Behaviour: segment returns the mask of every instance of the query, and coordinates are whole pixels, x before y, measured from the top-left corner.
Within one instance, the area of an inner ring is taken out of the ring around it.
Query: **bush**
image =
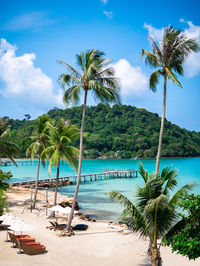
[[[171,246],[172,250],[173,251],[177,251],[178,254],[183,254],[181,255],[186,256],[190,259],[195,259],[199,257],[200,257],[200,195],[196,195],[192,194],[190,195],[186,195],[183,200],[178,203],[179,207],[183,209],[184,213],[187,213],[187,216],[182,214],[179,214],[183,217],[180,223],[180,228],[176,228],[179,229],[175,231],[172,235],[168,236],[164,239],[163,244],[166,245]]]

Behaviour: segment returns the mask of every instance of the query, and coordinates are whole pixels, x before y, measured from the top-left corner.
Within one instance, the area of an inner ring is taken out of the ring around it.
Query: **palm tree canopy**
[[[156,86],[158,82],[161,75],[166,75],[168,79],[170,79],[179,86],[181,85],[176,76],[176,73],[183,76],[183,64],[185,59],[191,52],[195,52],[199,51],[199,45],[195,39],[188,39],[185,35],[181,33],[181,30],[173,28],[174,27],[170,26],[164,29],[164,33],[160,47],[151,36],[149,38],[152,43],[152,48],[153,48],[152,52],[149,52],[144,49],[141,52],[141,57],[145,56],[145,63],[150,66],[154,68],[159,68],[151,74],[150,79],[150,89],[155,92],[156,90]]]
[[[104,53],[97,49],[93,49],[76,55],[76,63],[78,67],[78,71],[68,64],[60,60],[57,62],[66,67],[69,73],[67,73],[60,75],[58,80],[61,85],[65,90],[64,98],[64,102],[67,104],[72,103],[77,105],[80,99],[81,89],[82,89],[86,92],[91,91],[96,99],[102,102],[107,104],[112,103],[120,103],[119,90],[119,85],[118,80],[115,76],[115,72],[113,68],[109,65],[111,61],[110,59],[104,59]]]
[[[143,187],[137,186],[136,195],[136,199],[135,204],[131,201],[125,196],[118,192],[113,191],[106,193],[112,201],[122,204],[125,208],[122,214],[121,218],[128,224],[130,228],[144,236],[148,236],[152,242],[153,236],[153,228],[156,221],[157,233],[157,238],[162,237],[171,229],[178,220],[177,214],[175,210],[175,206],[180,199],[184,193],[190,191],[194,184],[188,184],[179,189],[173,196],[171,191],[176,187],[177,183],[177,175],[175,171],[169,167],[163,168],[161,172],[156,177],[155,174],[150,174],[144,169],[142,164],[140,162],[139,172],[145,183]]]
[[[19,146],[14,143],[9,142],[6,138],[7,138],[9,133],[10,129],[7,125],[7,122],[2,118],[0,118],[0,159],[4,157],[7,158],[9,158],[16,166],[15,160],[14,162],[13,156],[17,155],[20,149]]]
[[[40,155],[41,153],[44,149],[46,145],[48,137],[48,131],[46,127],[47,122],[51,122],[51,120],[49,116],[45,114],[39,117],[36,122],[36,136],[32,136],[32,137],[34,140],[34,142],[27,148],[26,155],[27,157],[30,153],[32,161],[34,159],[36,155]]]
[[[62,159],[69,163],[76,169],[78,164],[77,159],[79,152],[79,150],[72,145],[72,141],[77,139],[78,138],[80,134],[79,130],[75,125],[71,125],[67,122],[64,121],[60,119],[57,124],[57,126],[53,126],[51,123],[47,122],[47,127],[49,130],[49,146],[42,151],[41,156],[42,160],[47,159],[50,157],[49,170],[49,174],[52,166],[54,166],[58,165],[58,162]]]

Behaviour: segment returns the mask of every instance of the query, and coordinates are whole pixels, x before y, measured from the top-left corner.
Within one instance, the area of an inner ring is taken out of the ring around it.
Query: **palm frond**
[[[141,58],[145,57],[145,63],[151,67],[156,67],[161,66],[161,62],[160,64],[158,57],[153,53],[148,52],[144,49],[142,49],[141,53],[140,57],[141,55]]]
[[[77,79],[81,79],[81,74],[69,64],[61,60],[57,60],[58,63],[61,64],[66,67],[69,72],[70,72],[73,77],[74,75]]]
[[[157,70],[151,74],[149,82],[150,89],[154,92],[156,92],[157,88],[156,88],[159,81],[159,78],[161,74],[160,73],[160,69]]]
[[[187,184],[180,188],[173,196],[170,201],[170,205],[176,204],[181,198],[182,200],[182,196],[186,193],[187,193],[192,190],[193,187],[196,186],[196,183],[189,183],[191,184]]]
[[[139,165],[139,167],[138,171],[141,176],[143,179],[146,184],[148,180],[148,171],[144,169],[143,165],[142,164],[140,160]]]
[[[182,87],[181,83],[180,83],[176,77],[176,76],[171,70],[166,67],[165,66],[165,70],[168,77],[170,79],[179,86]]]
[[[80,91],[80,90],[82,86],[81,84],[79,85],[75,85],[70,87],[65,91],[63,99],[66,105],[68,105],[70,103],[74,104],[78,104],[79,103]]]

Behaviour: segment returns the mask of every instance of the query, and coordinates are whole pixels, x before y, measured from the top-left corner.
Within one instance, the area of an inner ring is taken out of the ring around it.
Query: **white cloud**
[[[114,67],[116,74],[116,78],[117,76],[120,80],[121,88],[121,93],[122,97],[140,97],[144,95],[144,94],[148,89],[148,80],[147,76],[143,73],[140,67],[135,67],[130,64],[126,59],[121,59],[116,63],[111,65]]]
[[[149,34],[155,41],[160,42],[164,33],[164,28],[158,29],[157,29],[150,24],[144,23],[144,28],[146,28],[147,29]]]
[[[62,90],[59,90],[58,94],[53,93],[53,84],[52,79],[42,72],[41,68],[36,68],[34,65],[34,61],[36,57],[34,53],[28,54],[24,54],[20,56],[16,56],[17,47],[11,44],[4,39],[0,39],[0,82],[4,84],[4,88],[1,88],[0,92],[4,97],[8,98],[14,98],[24,106],[28,107],[31,105],[35,106],[35,108],[40,107],[44,108],[56,106],[63,107],[62,98]]]
[[[193,77],[199,74],[200,72],[200,52],[196,53],[193,53],[193,52],[186,58],[185,63],[185,72],[187,77]],[[200,45],[200,26],[198,26],[194,25],[191,21],[183,21],[185,20],[181,18],[180,21],[182,23],[186,23],[188,27],[189,28],[184,29],[183,34],[184,34],[188,37],[186,38],[196,38]],[[154,40],[160,43],[161,40],[164,32],[164,28],[158,29],[149,24],[146,24],[145,22],[144,26],[148,31],[150,36],[153,37]]]
[[[103,11],[103,12],[107,17],[107,18],[111,19],[113,16],[114,15],[112,11]]]
[[[100,0],[103,4],[107,4],[108,0]]]
[[[193,77],[198,75],[199,73],[200,75],[200,52],[196,53],[194,53],[192,52],[188,57],[185,62],[185,71],[187,76],[189,77]],[[188,28],[184,30],[184,34],[189,38],[193,38],[197,40],[200,46],[200,26],[196,26],[190,21],[186,21]],[[181,23],[182,21],[183,23],[186,22],[182,19]]]
[[[49,15],[47,12],[35,11],[36,12],[31,12],[23,14],[20,15],[13,18],[12,19],[1,26],[1,29],[6,30],[14,31],[31,29],[34,30],[39,30],[45,26],[53,24],[57,22],[57,21],[50,18],[49,19]]]

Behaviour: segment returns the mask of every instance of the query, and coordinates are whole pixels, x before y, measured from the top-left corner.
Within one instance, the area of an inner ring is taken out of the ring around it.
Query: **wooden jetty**
[[[116,178],[136,178],[138,174],[136,170],[132,169],[130,170],[107,170],[103,172],[100,173],[96,173],[86,174],[81,175],[81,182],[91,182],[95,181],[111,179]],[[77,176],[69,176],[65,177],[60,177],[59,180],[59,186],[64,186],[72,184],[76,184]],[[38,185],[41,186],[46,186],[51,187],[55,186],[56,178],[49,178],[47,179],[41,179],[38,181]],[[36,181],[34,180],[26,180],[28,181],[12,182],[11,181],[10,186],[29,186],[34,185]],[[53,184],[53,186],[48,186],[48,184],[51,185]]]

